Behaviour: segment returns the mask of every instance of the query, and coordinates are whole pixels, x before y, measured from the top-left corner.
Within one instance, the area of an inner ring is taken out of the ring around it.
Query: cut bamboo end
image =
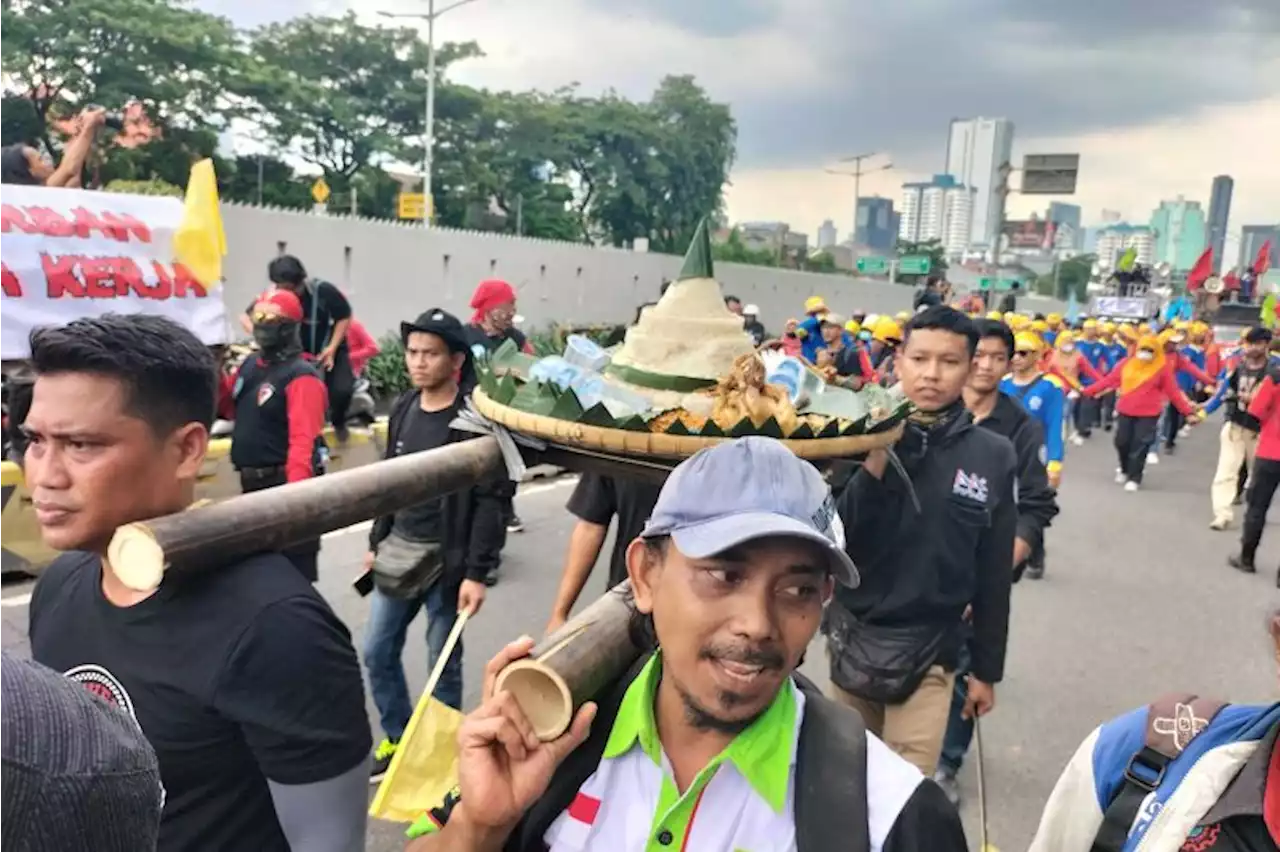
[[[132,523],[117,529],[108,547],[107,558],[116,576],[126,587],[139,592],[153,591],[160,586],[164,573],[166,560],[164,550],[145,523]]]
[[[531,659],[522,659],[511,663],[501,671],[495,684],[495,691],[507,690],[514,697],[539,740],[545,742],[555,740],[568,730],[574,714],[573,699],[568,685],[561,676],[543,664]]]

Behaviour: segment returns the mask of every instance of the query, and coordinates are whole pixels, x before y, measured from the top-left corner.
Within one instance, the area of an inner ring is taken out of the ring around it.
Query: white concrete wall
[[[299,256],[309,272],[339,285],[352,301],[356,314],[376,337],[398,328],[399,323],[432,307],[442,307],[468,320],[468,302],[475,285],[484,278],[502,277],[515,286],[526,328],[537,328],[553,321],[594,322],[631,322],[638,304],[656,299],[662,279],[676,276],[682,261],[680,257],[476,232],[423,228],[417,225],[227,204],[222,205],[229,253],[224,266],[226,303],[233,320],[267,284],[266,266],[281,251]],[[823,275],[736,264],[717,264],[715,272],[725,291],[761,308],[762,319],[771,332],[779,329],[786,318],[800,314],[805,298],[818,294],[838,313],[909,310],[913,291],[910,287],[839,275]],[[1057,308],[1046,301],[1038,310]]]

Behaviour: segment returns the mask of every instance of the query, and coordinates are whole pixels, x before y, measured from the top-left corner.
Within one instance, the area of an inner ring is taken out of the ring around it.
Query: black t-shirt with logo
[[[101,558],[82,551],[60,555],[41,575],[30,604],[30,639],[34,659],[77,681],[134,717],[157,753],[165,795],[158,850],[289,852],[266,782],[299,785],[328,780],[349,771],[365,759],[372,745],[359,664],[346,627],[288,560],[277,554],[263,554],[197,577],[165,582],[153,596],[128,608],[112,605],[101,592]]]
[[[450,434],[449,425],[456,416],[457,410],[453,405],[435,412],[423,411],[415,400],[405,415],[405,422],[400,428],[394,457],[438,448],[448,443]],[[393,529],[402,536],[413,541],[441,541],[441,522],[442,500],[437,498],[401,510],[394,515]]]
[[[629,543],[641,533],[646,522],[651,515],[661,489],[660,485],[643,481],[623,479],[589,473],[582,475],[567,505],[569,512],[584,521],[607,527],[616,515],[618,522],[609,570],[608,583],[611,588],[627,578],[625,553]]]

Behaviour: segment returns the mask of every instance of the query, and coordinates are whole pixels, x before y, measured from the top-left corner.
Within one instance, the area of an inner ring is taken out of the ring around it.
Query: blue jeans
[[[415,704],[409,693],[402,658],[408,628],[420,609],[425,609],[427,621],[426,640],[428,653],[427,672],[432,670],[452,628],[456,615],[456,599],[444,600],[439,582],[418,599],[395,599],[375,588],[371,595],[371,610],[365,636],[364,655],[372,694],[379,713],[383,731],[390,740],[400,740],[411,717]],[[462,699],[462,643],[460,638],[433,692],[435,699],[460,711]]]
[[[939,770],[951,775],[958,774],[973,737],[974,724],[972,719],[963,719],[961,715],[967,698],[967,683],[966,676],[970,662],[970,654],[967,643],[960,651],[949,715],[939,762]]]

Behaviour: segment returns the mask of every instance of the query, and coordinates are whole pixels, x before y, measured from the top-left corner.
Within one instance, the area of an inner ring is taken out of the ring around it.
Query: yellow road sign
[[[404,219],[424,219],[424,214],[430,217],[430,206],[425,195],[421,193],[401,193],[398,197],[398,217]]]
[[[331,193],[330,188],[323,177],[319,177],[313,184],[311,189],[311,193],[316,203],[320,204],[324,204],[330,196]]]

